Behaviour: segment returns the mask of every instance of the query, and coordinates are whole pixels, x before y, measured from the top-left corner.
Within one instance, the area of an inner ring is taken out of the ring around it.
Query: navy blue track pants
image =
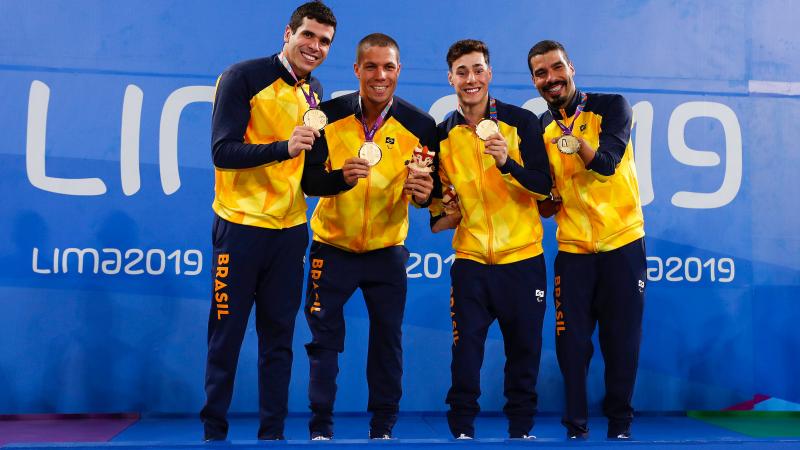
[[[370,435],[390,434],[397,418],[402,391],[402,363],[401,328],[406,300],[407,282],[405,265],[409,255],[404,246],[395,246],[363,253],[354,253],[314,241],[311,246],[309,272],[305,308],[305,315],[312,334],[312,341],[306,345],[310,366],[309,397],[312,416],[309,425],[311,435],[333,436],[333,409],[337,387],[336,380],[338,373],[338,354],[344,351],[345,325],[343,310],[345,304],[357,288],[361,289],[365,300],[370,322],[367,362],[367,379],[369,392],[368,411],[372,413]]]
[[[637,370],[641,337],[646,277],[646,259],[643,239],[639,239],[615,250],[594,254],[578,254],[558,252],[555,263],[555,281],[554,296],[556,316],[556,348],[558,361],[564,380],[566,395],[566,407],[562,422],[569,433],[578,435],[588,433],[588,414],[586,379],[593,351],[592,336],[597,323],[599,327],[599,341],[605,364],[605,396],[602,409],[608,420],[608,437],[614,437],[629,430],[633,417],[631,402]]]
[[[480,395],[480,371],[484,356],[484,346],[490,324],[497,318],[503,336],[506,361],[504,373],[504,393],[507,400],[503,410],[509,421],[509,437],[519,437],[529,433],[533,426],[537,405],[536,385],[541,353],[541,333],[546,304],[546,270],[543,254],[539,256],[510,264],[488,265],[465,259],[457,259],[451,269],[452,294],[451,301],[451,316],[453,323],[453,337],[451,370],[452,382],[446,401],[451,406],[447,416],[451,432],[455,438],[462,434],[474,436],[474,420],[479,410],[478,399]]]
[[[271,439],[282,435],[287,412],[288,392],[292,362],[292,342],[296,317],[301,303],[305,252],[308,242],[308,232],[306,224],[284,229],[269,229],[232,223],[215,215],[212,233],[213,252],[212,261],[213,294],[208,325],[208,352],[205,383],[206,401],[200,415],[205,427],[206,438],[225,439],[228,430],[227,413],[232,397],[234,381],[240,350],[253,304],[255,304],[255,324],[258,337],[259,426],[258,439]]]

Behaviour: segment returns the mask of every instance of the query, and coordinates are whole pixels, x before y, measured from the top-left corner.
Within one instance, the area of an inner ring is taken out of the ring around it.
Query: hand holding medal
[[[508,151],[507,144],[503,136],[498,133],[494,135],[489,139],[485,141],[485,148],[484,153],[490,155],[495,159],[495,163],[498,168],[504,166],[508,158]]]
[[[482,119],[476,126],[475,130],[477,135],[481,140],[486,141],[493,135],[499,133],[499,128],[496,122],[492,120],[488,119]]]
[[[506,141],[500,132],[497,117],[496,101],[493,97],[489,97],[489,118],[481,120],[475,127],[475,131],[478,137],[484,141],[485,148],[484,153],[492,156],[495,160],[497,167],[501,167],[506,163],[508,154]]]
[[[496,101],[493,97],[489,97],[489,118],[479,121],[475,127],[475,131],[477,135],[481,140],[486,141],[494,135],[499,133],[499,129],[497,116]]]
[[[554,142],[560,152],[569,155],[574,154],[578,152],[581,146],[580,140],[572,134],[564,134],[559,137],[554,139]]]
[[[370,167],[374,166],[378,164],[382,158],[382,151],[378,145],[371,141],[366,141],[360,146],[358,153],[358,158],[365,160]]]
[[[576,109],[575,115],[571,123],[568,127],[558,120],[554,120],[562,131],[562,135],[554,140],[554,142],[561,153],[568,154],[574,154],[578,152],[581,146],[581,141],[573,133],[574,126],[578,118],[586,106],[588,96],[583,92],[580,104],[579,104]]]
[[[311,150],[312,147],[316,138],[320,137],[320,133],[316,129],[303,126],[296,126],[294,129],[288,141],[289,156],[293,158],[300,154],[303,151]]]
[[[313,92],[309,89],[309,93],[306,93],[302,85],[298,85],[310,107],[303,115],[303,126],[299,126],[295,128],[289,140],[289,152],[291,157],[295,157],[303,150],[311,150],[315,139],[320,137],[320,133],[327,124],[328,119],[324,112],[317,108],[317,102]]]
[[[320,131],[322,131],[327,124],[328,120],[326,114],[322,110],[315,108],[310,108],[303,116],[303,121],[304,125],[313,129]]]
[[[370,166],[367,160],[360,158],[349,158],[344,163],[342,170],[344,181],[351,186],[355,186],[359,179],[368,177],[370,172]]]
[[[314,94],[309,85],[309,90],[308,94],[303,88],[301,84],[299,87],[307,101],[309,108],[304,114],[302,119],[304,125],[318,131],[322,131],[329,121],[326,115],[322,110],[318,108],[317,102]]]
[[[281,52],[279,57],[283,65],[295,81],[295,87],[300,89],[310,109],[305,112],[302,118],[303,126],[299,126],[295,128],[288,142],[290,157],[294,158],[303,150],[311,150],[315,139],[320,137],[320,131],[327,125],[328,119],[324,112],[319,109],[316,97],[310,85],[307,93],[303,87],[305,79],[298,79],[293,70],[285,55]]]

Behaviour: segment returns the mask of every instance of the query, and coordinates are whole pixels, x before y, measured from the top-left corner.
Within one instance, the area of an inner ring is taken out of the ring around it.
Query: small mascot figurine
[[[431,173],[433,170],[433,163],[435,152],[429,152],[427,147],[416,147],[413,152],[411,161],[407,164],[408,170],[413,171],[427,173]]]
[[[450,186],[443,187],[443,193],[442,204],[445,215],[451,215],[456,213],[460,213],[459,204],[459,200],[453,185],[448,185]]]

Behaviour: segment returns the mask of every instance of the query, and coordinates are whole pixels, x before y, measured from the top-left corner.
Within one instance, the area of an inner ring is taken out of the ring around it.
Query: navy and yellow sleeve
[[[444,186],[451,184],[442,171],[439,156],[440,156],[438,150],[434,161],[434,172],[436,176],[434,179],[434,187],[431,194],[431,199],[428,205],[430,216],[430,226],[432,229],[436,222],[445,216],[444,208],[442,203],[444,194]],[[435,128],[435,135],[437,150],[441,149],[441,142],[448,138],[449,132],[455,121],[455,113],[453,112],[441,123]]]
[[[534,114],[526,110],[519,108],[510,113],[510,119],[516,127],[520,142],[520,150],[522,166],[510,157],[500,169],[501,173],[509,174],[528,190],[541,196],[548,196],[552,185],[549,162],[542,138],[542,129],[539,121]]]
[[[430,205],[434,197],[434,193],[442,191],[442,186],[441,180],[438,172],[439,164],[439,142],[436,124],[433,118],[426,115],[425,120],[425,127],[420,138],[420,143],[430,151],[434,153],[431,176],[433,181],[433,188],[426,202],[418,205],[412,196],[412,204],[418,207],[425,208]]]
[[[592,106],[592,111],[596,114],[602,116],[601,130],[599,136],[599,145],[593,159],[586,168],[606,177],[613,175],[625,152],[630,138],[632,123],[632,109],[626,99],[620,95],[596,94],[593,99],[597,104]]]
[[[444,194],[444,185],[449,184],[449,180],[444,179],[444,175],[441,170],[439,155],[439,150],[441,150],[442,142],[448,139],[450,130],[456,125],[456,113],[452,112],[446,116],[444,121],[437,125],[436,129],[434,130],[437,149],[437,153],[434,162],[435,166],[434,171],[437,175],[431,197],[434,199],[442,199]],[[432,212],[435,216],[439,216],[441,212],[437,210]]]
[[[266,79],[248,74],[248,71],[231,68],[222,74],[217,83],[212,116],[212,161],[215,166],[222,169],[246,169],[289,159],[288,141],[280,141],[263,144],[254,144],[244,143],[244,136],[251,117],[250,99],[262,89],[268,86],[278,77],[277,73],[266,73]]]

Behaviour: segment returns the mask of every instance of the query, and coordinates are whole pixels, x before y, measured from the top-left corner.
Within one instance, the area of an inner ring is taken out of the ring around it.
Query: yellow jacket
[[[563,133],[554,118],[561,120],[564,125],[570,125],[582,93],[578,92],[572,104],[564,111],[547,111],[541,117],[545,143],[555,186],[562,199],[562,207],[555,217],[558,226],[557,237],[559,250],[572,253],[597,253],[616,249],[644,236],[644,224],[630,134],[632,123],[632,110],[625,98],[619,95],[589,93],[586,106],[573,127],[573,134],[581,138],[598,151],[587,168],[577,154],[562,154],[551,141]]]
[[[403,194],[403,187],[408,174],[406,163],[417,146],[424,147],[433,152],[437,151],[435,122],[429,115],[396,96],[384,121],[372,140],[382,149],[382,160],[371,168],[369,177],[359,180],[352,188],[344,182],[341,168],[345,160],[358,156],[358,150],[365,140],[357,92],[322,103],[319,107],[328,115],[329,123],[325,128],[323,137],[316,140],[313,149],[307,153],[306,166],[303,178],[303,189],[308,195],[321,196],[310,222],[314,240],[348,251],[360,253],[403,244],[408,232],[408,207],[410,198]]]
[[[539,122],[534,114],[521,108],[496,101],[498,126],[508,145],[508,161],[499,170],[493,157],[484,153],[485,146],[459,112],[455,112],[439,125],[439,173],[443,187],[453,186],[458,197],[462,219],[456,229],[453,241],[456,257],[475,261],[485,264],[506,264],[538,256],[542,253],[542,226],[535,200],[545,198],[549,193],[551,186],[547,157],[542,142]],[[433,222],[442,214],[441,192],[437,192],[430,208]]]
[[[318,99],[322,97],[322,89],[317,80],[310,76],[304,84],[298,85],[276,55],[269,57],[238,63],[226,70],[218,80],[212,119],[212,154],[215,167],[215,198],[212,206],[217,215],[231,222],[273,229],[287,228],[305,223],[307,206],[300,187],[304,162],[304,154],[289,159],[288,140],[295,126],[302,124],[302,117],[309,107],[302,90],[309,91],[309,85]]]

